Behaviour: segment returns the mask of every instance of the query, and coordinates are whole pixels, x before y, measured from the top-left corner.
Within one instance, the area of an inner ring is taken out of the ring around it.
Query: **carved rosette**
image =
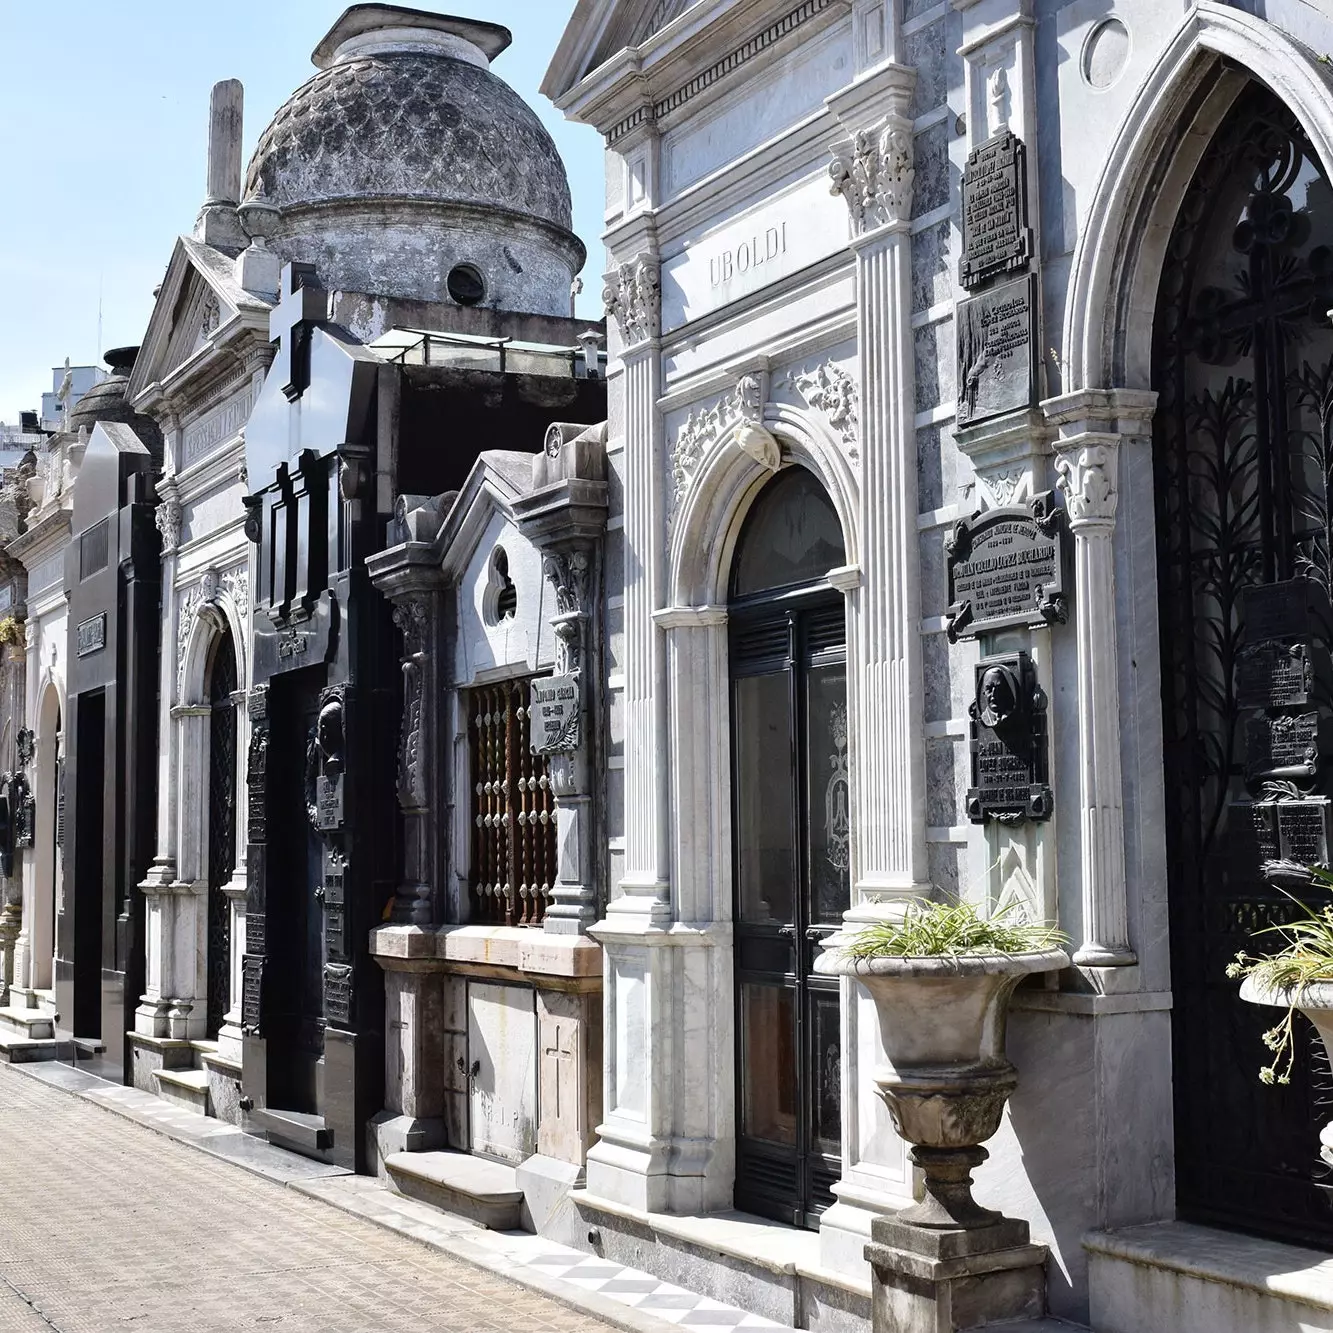
[[[1115,440],[1104,440],[1096,443],[1087,443],[1059,453],[1054,464],[1057,475],[1057,485],[1065,501],[1071,524],[1074,529],[1113,525],[1118,501],[1118,448]]]
[[[882,225],[905,223],[910,218],[915,174],[913,140],[910,125],[895,119],[886,119],[877,126],[857,132],[853,138],[831,146],[832,160],[829,169],[832,193],[842,195],[847,202],[857,232],[861,233]]]
[[[658,336],[660,332],[661,308],[660,270],[658,262],[646,253],[622,265],[607,278],[603,296],[607,316],[616,320],[624,345],[629,346]]]
[[[427,788],[424,749],[424,709],[428,609],[424,598],[409,596],[395,601],[392,614],[394,623],[403,635],[402,667],[404,686],[403,710],[398,759],[398,797],[403,810],[422,810],[427,805]]]

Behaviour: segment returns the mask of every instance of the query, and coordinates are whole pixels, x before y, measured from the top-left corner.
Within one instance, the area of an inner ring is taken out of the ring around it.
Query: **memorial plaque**
[[[329,964],[324,968],[324,1009],[325,1017],[328,1022],[346,1026],[350,1022],[351,1002],[351,966]]]
[[[964,426],[989,417],[1030,407],[1035,397],[1036,343],[1035,280],[1029,276],[996,287],[982,294],[956,303],[958,370],[957,425]]]
[[[1216,847],[1231,869],[1237,869],[1244,875],[1257,876],[1262,863],[1278,856],[1278,839],[1276,817],[1276,803],[1272,801],[1237,801],[1228,808],[1226,823]]]
[[[247,953],[242,960],[242,1028],[249,1034],[260,1035],[261,1024],[264,959]]]
[[[245,918],[245,955],[263,956],[266,952],[266,915],[261,912],[253,912],[247,911]]]
[[[536,753],[545,754],[577,750],[581,742],[581,711],[579,677],[577,673],[535,679],[531,684],[529,713],[531,750]]]
[[[101,613],[77,625],[76,636],[77,640],[76,655],[82,657],[105,648],[107,619],[106,612]]]
[[[345,909],[341,906],[329,906],[326,902],[325,911],[325,935],[327,955],[332,959],[345,960],[347,956],[345,933]]]
[[[969,820],[974,823],[993,821],[1008,823],[1048,819],[1054,810],[1048,772],[1046,699],[1036,680],[1035,669],[1025,651],[983,658],[976,666],[976,698],[970,706],[972,787],[967,792],[966,807]]]
[[[1268,779],[1309,780],[1315,777],[1322,757],[1330,748],[1329,724],[1316,711],[1275,717],[1256,715],[1248,718],[1246,724],[1246,781]]]
[[[1012,627],[1037,627],[1067,621],[1068,611],[1065,577],[1067,567],[1065,515],[1047,492],[1037,496],[1029,507],[1011,506],[993,509],[957,522],[945,541],[950,605],[946,614],[946,628],[950,641],[975,638],[978,634]]]
[[[326,772],[321,772],[317,779],[316,803],[316,827],[322,831],[332,830],[341,827],[344,819],[342,772],[331,778]]]
[[[344,861],[341,855],[335,851],[327,852],[323,878],[323,888],[324,900],[327,905],[340,906],[344,903]]]
[[[1252,585],[1242,589],[1240,606],[1244,641],[1251,644],[1270,639],[1327,639],[1333,629],[1333,614],[1327,593],[1314,581],[1301,578],[1270,584]]]
[[[1329,654],[1322,646],[1307,640],[1266,639],[1258,643],[1244,645],[1238,652],[1236,660],[1236,692],[1238,705],[1243,708],[1305,707],[1315,702],[1317,695],[1328,698]]]
[[[963,251],[958,272],[962,286],[971,288],[996,275],[1019,271],[1028,263],[1033,251],[1033,240],[1028,218],[1026,146],[1012,131],[1006,128],[973,150],[967,158],[962,178]]]
[[[1277,801],[1275,807],[1278,835],[1279,855],[1284,859],[1295,861],[1302,865],[1327,864],[1330,835],[1330,823],[1333,818],[1333,802],[1326,798]]]

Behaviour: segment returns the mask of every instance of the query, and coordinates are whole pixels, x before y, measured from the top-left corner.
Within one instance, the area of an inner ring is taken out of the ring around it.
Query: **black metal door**
[[[1266,90],[1254,84],[1238,99],[1195,171],[1169,244],[1154,332],[1155,384],[1159,392],[1155,448],[1171,938],[1173,963],[1177,1194],[1181,1216],[1271,1236],[1333,1246],[1333,1213],[1316,1135],[1329,1112],[1319,1107],[1317,1043],[1304,1021],[1291,1086],[1263,1086],[1256,1073],[1267,1057],[1259,1036],[1278,1013],[1242,1003],[1224,968],[1236,951],[1272,948],[1251,932],[1289,914],[1290,902],[1264,881],[1252,802],[1333,793],[1326,760],[1307,782],[1259,782],[1246,753],[1252,718],[1268,716],[1238,684],[1238,668],[1260,635],[1244,623],[1278,594],[1244,590],[1304,577],[1328,590],[1333,512],[1333,333],[1326,313],[1333,302],[1333,192],[1295,118]]]
[[[840,596],[803,596],[733,614],[731,638],[735,829],[736,941],[739,1144],[735,1203],[742,1209],[811,1227],[827,1206],[841,1167],[840,1019],[838,981],[813,974],[813,962],[822,940],[840,925],[849,901],[849,806],[844,612]]]
[[[209,696],[211,708],[210,735],[209,873],[207,963],[207,1036],[217,1037],[230,1001],[230,903],[225,891],[235,868],[236,737],[237,726],[235,692],[237,688],[236,658],[230,633],[224,633],[214,648],[210,672]]]

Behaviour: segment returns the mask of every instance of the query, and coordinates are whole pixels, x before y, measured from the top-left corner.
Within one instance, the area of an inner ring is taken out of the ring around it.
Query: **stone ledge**
[[[869,1299],[872,1287],[868,1275],[863,1281],[819,1266],[819,1233],[802,1230],[741,1212],[683,1215],[644,1212],[582,1190],[572,1190],[569,1197],[575,1202],[648,1228],[657,1233],[717,1253],[780,1276],[803,1276]]]
[[[406,926],[381,926],[371,933],[371,953],[386,967],[393,968],[397,962],[446,970],[457,964],[503,967],[531,975],[600,980],[602,973],[602,947],[587,936],[554,935],[532,928],[470,925],[458,925],[429,930]]]
[[[1059,1013],[1097,1017],[1109,1015],[1160,1011],[1169,1011],[1172,1007],[1172,993],[1168,991],[1143,991],[1124,993],[1101,994],[1086,992],[1050,991],[1036,988],[1025,990],[1020,988],[1013,996],[1010,1007],[1012,1011]]]
[[[1083,1243],[1091,1258],[1092,1325],[1120,1330],[1157,1329],[1169,1312],[1175,1320],[1172,1333],[1202,1333],[1208,1329],[1333,1329],[1333,1257],[1323,1252],[1181,1222],[1166,1222],[1088,1234]]]

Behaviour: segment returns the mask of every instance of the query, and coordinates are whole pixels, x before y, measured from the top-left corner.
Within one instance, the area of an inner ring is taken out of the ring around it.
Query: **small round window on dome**
[[[484,280],[481,273],[473,264],[459,264],[449,271],[446,281],[449,296],[457,303],[464,306],[474,306],[482,301],[486,292]]]

